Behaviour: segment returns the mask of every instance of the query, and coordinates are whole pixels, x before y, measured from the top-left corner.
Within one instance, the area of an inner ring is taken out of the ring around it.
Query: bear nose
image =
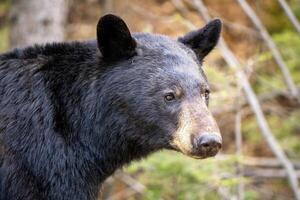
[[[216,148],[220,149],[222,145],[221,138],[222,137],[220,137],[215,134],[212,134],[206,133],[202,135],[199,138],[198,144],[200,147],[201,148],[207,149],[212,148]]]
[[[197,155],[204,158],[209,157],[215,156],[221,148],[222,146],[222,139],[220,135],[216,133],[202,133],[197,139],[196,137],[195,146],[194,144]]]

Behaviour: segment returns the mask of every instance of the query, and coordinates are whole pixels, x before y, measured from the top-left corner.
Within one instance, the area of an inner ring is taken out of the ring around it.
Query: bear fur
[[[160,149],[182,150],[172,143],[174,133],[179,125],[179,112],[181,103],[174,101],[173,93],[167,91],[175,85],[180,85],[190,102],[208,102],[208,97],[201,96],[210,89],[201,66],[203,58],[213,49],[219,37],[221,25],[220,20],[214,20],[203,28],[190,33],[176,40],[160,35],[141,33],[135,33],[131,35],[124,21],[115,15],[106,15],[100,19],[97,28],[97,40],[80,42],[58,43],[39,45],[13,50],[0,56],[0,139],[2,148],[0,178],[0,200],[20,199],[25,200],[58,200],[62,199],[89,200],[97,198],[101,183],[117,169],[133,160],[140,159]],[[169,96],[164,98],[166,91]]]

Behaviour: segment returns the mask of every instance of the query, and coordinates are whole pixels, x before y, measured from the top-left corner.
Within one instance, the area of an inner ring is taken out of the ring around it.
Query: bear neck
[[[120,114],[113,108],[106,108],[111,112],[105,112],[104,116],[99,115],[99,118],[95,120],[94,125],[94,130],[89,132],[90,136],[90,140],[86,143],[89,148],[89,154],[92,155],[96,163],[98,163],[98,167],[102,173],[101,176],[101,180],[104,180],[118,169],[125,165],[129,164],[131,161],[140,159],[145,157],[151,153],[156,150],[144,146],[140,143],[139,139],[131,139],[127,136],[143,136],[148,128],[142,127],[139,123],[138,125],[133,122],[133,119],[128,119],[128,116]]]
[[[85,187],[89,186],[89,193],[97,194],[98,191],[105,179],[114,173],[118,169],[134,160],[137,160],[145,157],[156,150],[146,147],[137,139],[128,139],[128,136],[136,135],[142,137],[149,128],[150,127],[144,127],[140,124],[140,120],[135,119],[122,112],[120,114],[119,105],[108,104],[106,100],[102,100],[104,101],[94,105],[88,104],[92,107],[86,107],[86,110],[90,117],[89,109],[93,114],[94,118],[87,118],[83,119],[85,129],[81,129],[79,136],[80,144],[83,145],[87,155],[82,155],[86,158],[85,162],[93,163],[91,167],[87,168],[83,166],[80,170],[91,177],[87,179],[83,178],[86,180]],[[103,96],[105,95],[100,93],[99,96]],[[81,146],[77,149],[83,149]],[[106,106],[111,105],[113,106]]]

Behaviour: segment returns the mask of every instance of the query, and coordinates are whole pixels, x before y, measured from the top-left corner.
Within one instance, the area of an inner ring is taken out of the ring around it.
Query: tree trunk
[[[68,4],[68,0],[12,0],[12,6],[10,16],[11,27],[10,42],[12,48],[17,47],[22,47],[33,44],[38,43],[43,43],[57,41],[62,41],[64,38],[64,31],[65,23],[67,18]]]

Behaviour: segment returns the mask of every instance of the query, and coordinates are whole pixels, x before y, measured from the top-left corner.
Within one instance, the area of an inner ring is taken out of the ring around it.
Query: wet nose
[[[195,143],[195,148],[200,157],[208,157],[215,156],[221,148],[222,146],[222,139],[220,135],[216,133],[203,133],[197,138],[196,139]]]
[[[215,134],[211,133],[205,133],[201,135],[198,140],[198,146],[201,148],[206,149],[215,148],[220,149],[222,145],[221,137]]]

